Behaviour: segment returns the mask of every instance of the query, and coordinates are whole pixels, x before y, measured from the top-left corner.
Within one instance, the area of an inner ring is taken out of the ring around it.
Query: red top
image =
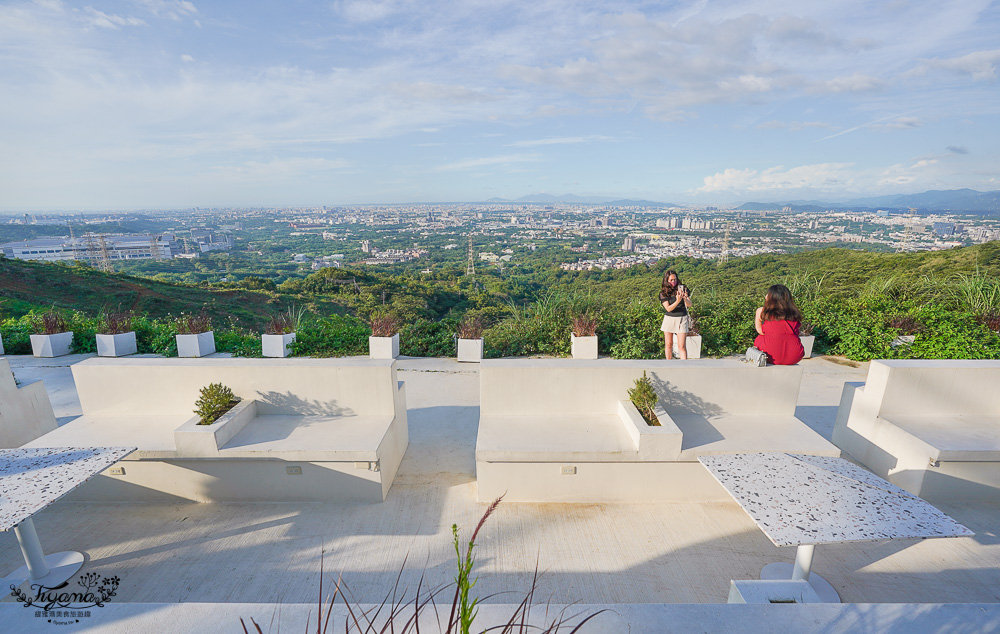
[[[804,350],[799,335],[800,323],[797,321],[774,320],[761,322],[764,333],[755,339],[754,344],[757,348],[767,353],[775,365],[792,365],[797,363],[804,357]]]

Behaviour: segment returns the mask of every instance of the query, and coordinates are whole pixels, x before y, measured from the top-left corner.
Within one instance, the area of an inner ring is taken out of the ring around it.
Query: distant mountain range
[[[1000,214],[1000,191],[981,192],[969,189],[956,190],[932,190],[917,194],[895,195],[853,199],[843,202],[835,203],[811,200],[797,200],[765,203],[748,202],[737,208],[743,210],[768,210],[789,207],[794,211],[811,212],[819,212],[833,209],[872,210],[882,209],[886,210],[905,211],[912,207],[920,213],[945,212],[984,214]]]

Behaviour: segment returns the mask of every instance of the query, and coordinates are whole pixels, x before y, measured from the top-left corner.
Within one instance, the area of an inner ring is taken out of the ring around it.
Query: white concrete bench
[[[880,476],[918,496],[931,500],[995,498],[1000,494],[1000,360],[883,360],[871,362],[866,384],[849,383],[845,386],[833,433],[833,441],[846,452]]]
[[[122,462],[124,474],[106,474],[81,488],[76,499],[128,499],[143,500],[178,498],[202,501],[243,500],[384,500],[408,443],[405,392],[392,360],[348,359],[233,359],[91,358],[72,367],[83,416],[32,442],[29,447],[134,445],[140,449]],[[198,425],[193,410],[201,388],[213,382],[225,385],[244,400],[213,425]]]
[[[52,406],[42,380],[18,386],[8,360],[0,358],[0,448],[15,448],[55,429],[57,425]]]
[[[480,418],[476,450],[478,499],[486,502],[505,492],[509,501],[729,500],[727,493],[696,460],[701,455],[747,452],[772,451],[839,456],[840,451],[794,416],[802,370],[799,366],[752,367],[735,360],[644,361],[618,360],[529,359],[484,361],[480,368],[481,391]],[[647,426],[628,401],[628,391],[645,370],[659,395],[660,428]]]

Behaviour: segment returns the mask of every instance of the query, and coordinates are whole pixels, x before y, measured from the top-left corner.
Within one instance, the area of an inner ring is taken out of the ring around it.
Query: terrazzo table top
[[[28,448],[0,449],[0,530],[9,530],[122,458],[136,450],[136,447],[91,447],[83,448],[64,447],[60,448]]]
[[[749,453],[703,456],[698,459],[727,490],[775,546],[785,546],[892,539],[970,536],[974,533],[920,498],[841,458],[775,453]]]

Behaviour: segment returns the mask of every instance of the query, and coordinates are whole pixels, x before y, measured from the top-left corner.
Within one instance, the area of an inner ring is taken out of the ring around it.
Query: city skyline
[[[1000,5],[985,1],[868,3],[847,1],[797,7],[768,2],[696,2],[653,4],[634,2],[433,3],[350,1],[287,6],[154,0],[79,3],[39,0],[0,3],[0,139],[0,211],[397,203],[505,199],[544,193],[706,204],[808,198],[835,200],[938,189],[1000,190],[1000,107],[997,93]]]

